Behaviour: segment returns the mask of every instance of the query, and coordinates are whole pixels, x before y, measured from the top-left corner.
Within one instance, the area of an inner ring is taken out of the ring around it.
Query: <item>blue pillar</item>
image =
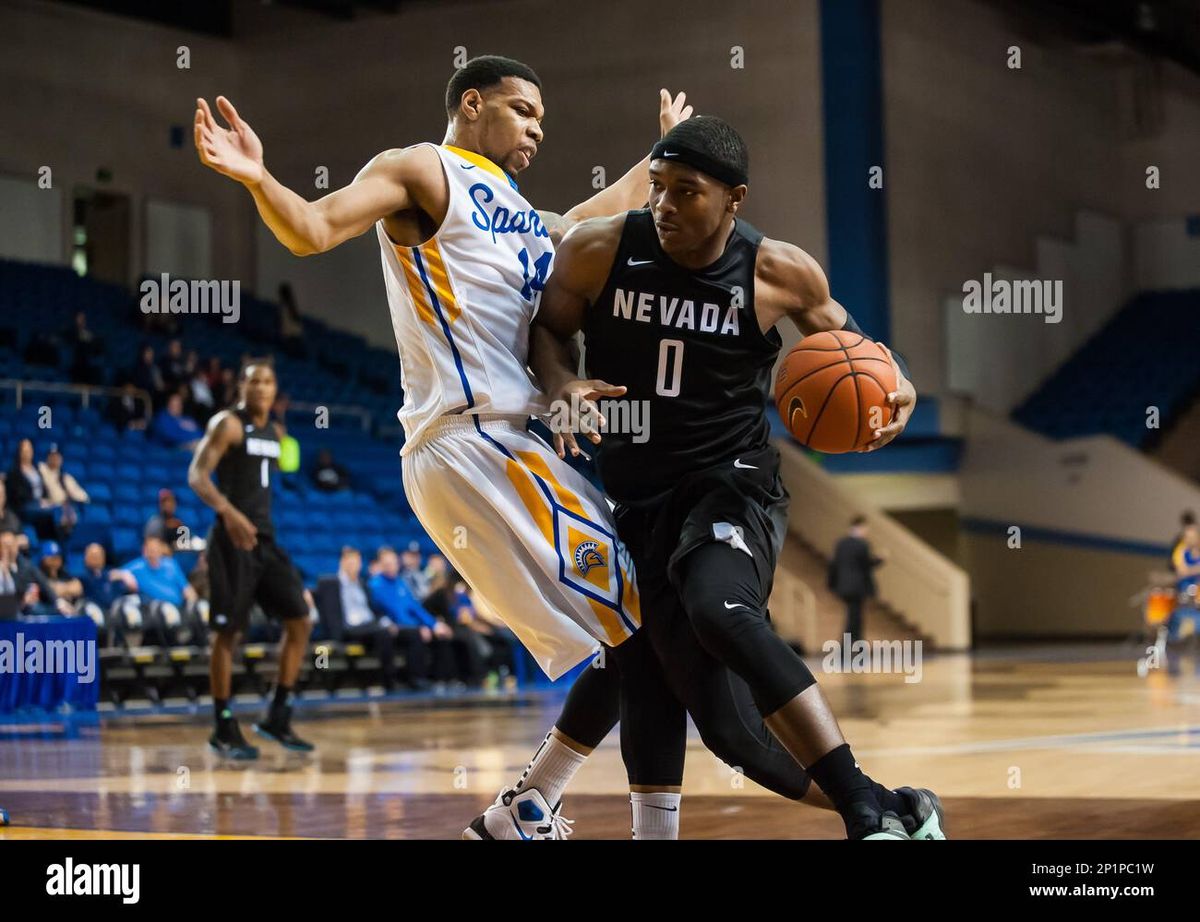
[[[884,143],[879,0],[820,0],[820,22],[828,255],[825,266],[834,299],[843,304],[871,337],[890,342],[887,230],[885,188],[889,180],[884,159]],[[883,190],[868,187],[869,170],[874,166],[885,167]]]

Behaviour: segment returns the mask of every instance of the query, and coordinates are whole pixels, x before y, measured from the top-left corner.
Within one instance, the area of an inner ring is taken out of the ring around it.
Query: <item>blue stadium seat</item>
[[[93,502],[88,505],[81,517],[84,522],[91,525],[102,528],[107,528],[111,526],[112,522],[112,516],[109,507],[106,505]]]
[[[120,564],[127,563],[131,559],[141,555],[141,539],[139,531],[129,528],[114,528],[112,532],[112,539],[114,560]]]

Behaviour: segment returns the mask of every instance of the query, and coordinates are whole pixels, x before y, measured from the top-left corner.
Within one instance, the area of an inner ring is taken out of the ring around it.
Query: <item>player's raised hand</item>
[[[583,433],[593,444],[599,444],[601,440],[600,430],[608,424],[595,401],[602,397],[618,397],[624,394],[628,388],[596,379],[577,379],[569,382],[560,389],[551,406],[551,429],[554,434],[554,447],[559,457],[563,458],[568,449],[574,457],[582,452],[575,438],[575,433]]]
[[[686,94],[682,91],[673,98],[668,90],[664,88],[660,90],[660,110],[659,115],[661,135],[664,136],[679,123],[692,116],[694,107],[686,104]]]
[[[264,169],[262,144],[248,124],[240,118],[232,103],[225,96],[217,96],[216,103],[219,111],[230,127],[224,128],[217,123],[204,98],[198,98],[194,122],[194,142],[202,163],[220,173],[243,183],[253,183],[261,181]]]
[[[897,382],[897,388],[887,395],[887,404],[893,408],[893,419],[887,426],[874,430],[875,439],[861,450],[868,452],[881,448],[897,437],[904,429],[915,407],[916,399],[915,387],[903,374],[889,349],[881,343],[878,344],[885,351],[892,363]]]

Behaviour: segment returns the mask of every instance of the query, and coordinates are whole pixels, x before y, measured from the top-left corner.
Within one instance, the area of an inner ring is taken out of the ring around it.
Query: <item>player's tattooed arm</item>
[[[766,332],[785,316],[791,319],[803,335],[826,331],[849,329],[861,332],[848,311],[832,297],[827,277],[818,262],[802,249],[786,242],[764,238],[760,244],[755,271],[754,305],[761,329]],[[875,439],[863,449],[869,451],[883,447],[903,431],[914,409],[917,395],[913,384],[891,350],[879,343],[891,359],[897,380],[897,388],[888,395],[887,403],[895,409],[891,423],[875,430]]]
[[[201,164],[243,184],[252,196],[262,219],[288,251],[300,256],[322,253],[369,230],[376,221],[417,207],[431,215],[439,224],[444,217],[448,195],[438,156],[425,145],[383,152],[371,160],[349,185],[312,202],[279,183],[265,167],[262,142],[226,97],[217,96],[217,107],[229,128],[219,125],[204,98],[198,98],[194,121],[194,141]]]
[[[235,546],[247,550],[253,548],[257,541],[257,529],[244,514],[239,511],[211,480],[213,472],[230,447],[240,443],[244,436],[241,424],[237,416],[228,411],[221,411],[209,421],[205,434],[197,446],[188,470],[188,484],[200,499],[217,513]]]
[[[580,379],[575,337],[582,328],[586,312],[599,296],[611,271],[625,221],[624,214],[613,217],[590,220],[575,227],[567,234],[557,252],[554,269],[546,283],[530,334],[530,368],[552,402],[551,428],[554,433],[554,447],[561,458],[568,449],[574,456],[581,453],[574,434],[581,431],[594,443],[600,442],[600,431],[606,422],[594,401],[601,396],[622,396],[627,388],[595,379]]]
[[[644,207],[648,201],[649,167],[650,161],[648,155],[615,182],[592,197],[576,205],[561,216],[550,213],[542,213],[544,223],[549,218],[555,219],[555,227],[551,229],[551,238],[557,247],[562,236],[575,225],[590,218],[613,216]],[[693,115],[693,106],[686,104],[686,93],[680,92],[673,97],[667,89],[661,89],[659,100],[660,136],[664,135],[680,122]]]

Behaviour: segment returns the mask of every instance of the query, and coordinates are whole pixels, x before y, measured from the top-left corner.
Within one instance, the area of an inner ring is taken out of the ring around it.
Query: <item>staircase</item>
[[[806,655],[819,655],[823,644],[829,640],[841,640],[845,622],[845,607],[843,602],[826,588],[827,560],[793,533],[785,544],[780,560],[770,604],[772,622],[780,635],[789,642],[801,646]],[[872,599],[865,608],[863,640],[878,640],[929,640],[878,599]]]

